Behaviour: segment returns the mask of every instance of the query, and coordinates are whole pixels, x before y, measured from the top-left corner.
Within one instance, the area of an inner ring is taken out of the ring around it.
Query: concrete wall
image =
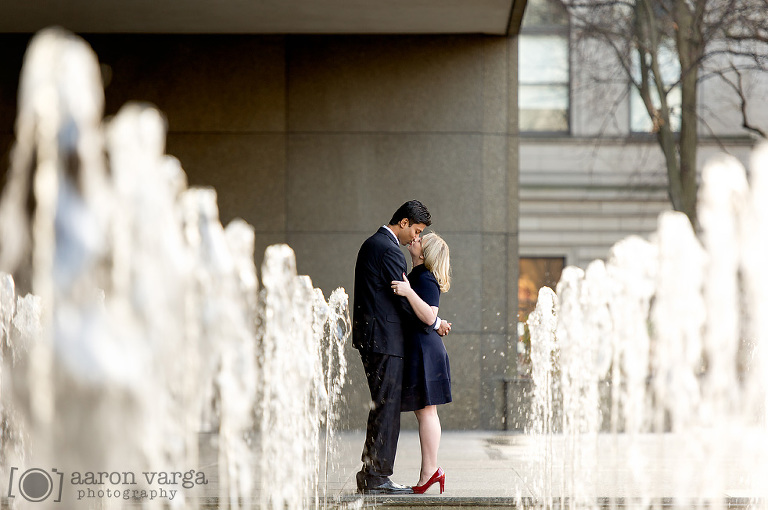
[[[442,234],[452,248],[454,284],[442,301],[440,315],[455,325],[446,342],[452,363],[454,403],[440,409],[444,428],[502,428],[502,377],[514,373],[514,337],[517,307],[517,74],[515,40],[502,37],[468,36],[138,36],[87,36],[99,57],[106,80],[107,114],[114,114],[128,100],[153,102],[166,114],[169,126],[167,153],[179,157],[191,184],[217,188],[222,223],[241,216],[256,228],[258,265],[266,246],[287,241],[296,251],[298,269],[328,294],[338,286],[352,290],[354,263],[359,245],[405,201],[417,197],[432,210],[434,230]],[[0,151],[8,148],[12,129],[13,99],[24,38],[0,35],[2,62],[0,81]],[[351,366],[343,422],[347,428],[364,428],[369,397],[359,357],[351,346],[346,351]],[[414,427],[415,420],[407,415],[403,426]]]

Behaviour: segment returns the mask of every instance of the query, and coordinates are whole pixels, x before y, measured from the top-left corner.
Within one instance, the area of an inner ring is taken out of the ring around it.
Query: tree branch
[[[736,75],[736,83],[727,77],[725,73],[721,71],[717,73],[723,81],[725,83],[737,94],[740,105],[740,110],[742,117],[742,127],[747,130],[759,136],[764,139],[768,139],[768,134],[760,128],[754,125],[749,121],[747,109],[747,99],[744,91],[742,74],[733,64],[730,70]]]

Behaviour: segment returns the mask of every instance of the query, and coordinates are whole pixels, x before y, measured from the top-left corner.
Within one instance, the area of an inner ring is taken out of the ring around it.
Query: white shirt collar
[[[398,245],[400,244],[396,234],[387,226],[389,225],[384,225],[384,227],[395,239]]]

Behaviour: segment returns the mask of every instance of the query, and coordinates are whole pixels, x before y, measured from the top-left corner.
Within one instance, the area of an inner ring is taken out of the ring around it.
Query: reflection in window
[[[561,276],[565,262],[565,257],[519,257],[518,305],[518,327],[517,370],[518,376],[529,377],[531,373],[531,342],[529,329],[526,323],[529,315],[535,308],[538,297],[539,289],[546,286],[554,290]]]
[[[642,133],[656,132],[658,128],[650,116],[637,88],[633,86],[630,99],[630,110],[631,132]],[[679,62],[674,47],[667,45],[661,45],[658,52],[658,57],[662,80],[667,88],[679,81],[681,75]],[[670,110],[670,121],[673,131],[679,131],[681,122],[681,104],[682,100],[680,86],[676,84],[666,95],[668,106]],[[640,70],[639,55],[635,52],[633,60],[633,78],[636,82],[640,82]],[[655,108],[660,108],[658,91],[655,87],[651,87],[651,98]]]
[[[567,12],[559,0],[529,0],[518,42],[519,74],[519,93],[518,97],[520,130],[524,132],[569,132],[569,53],[568,24]]]

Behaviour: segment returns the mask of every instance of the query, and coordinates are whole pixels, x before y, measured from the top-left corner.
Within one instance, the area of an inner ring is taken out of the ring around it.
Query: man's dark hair
[[[418,223],[422,223],[427,226],[431,226],[431,215],[426,207],[419,200],[412,200],[405,203],[397,209],[390,220],[389,225],[395,225],[405,218],[409,221],[409,226]]]

